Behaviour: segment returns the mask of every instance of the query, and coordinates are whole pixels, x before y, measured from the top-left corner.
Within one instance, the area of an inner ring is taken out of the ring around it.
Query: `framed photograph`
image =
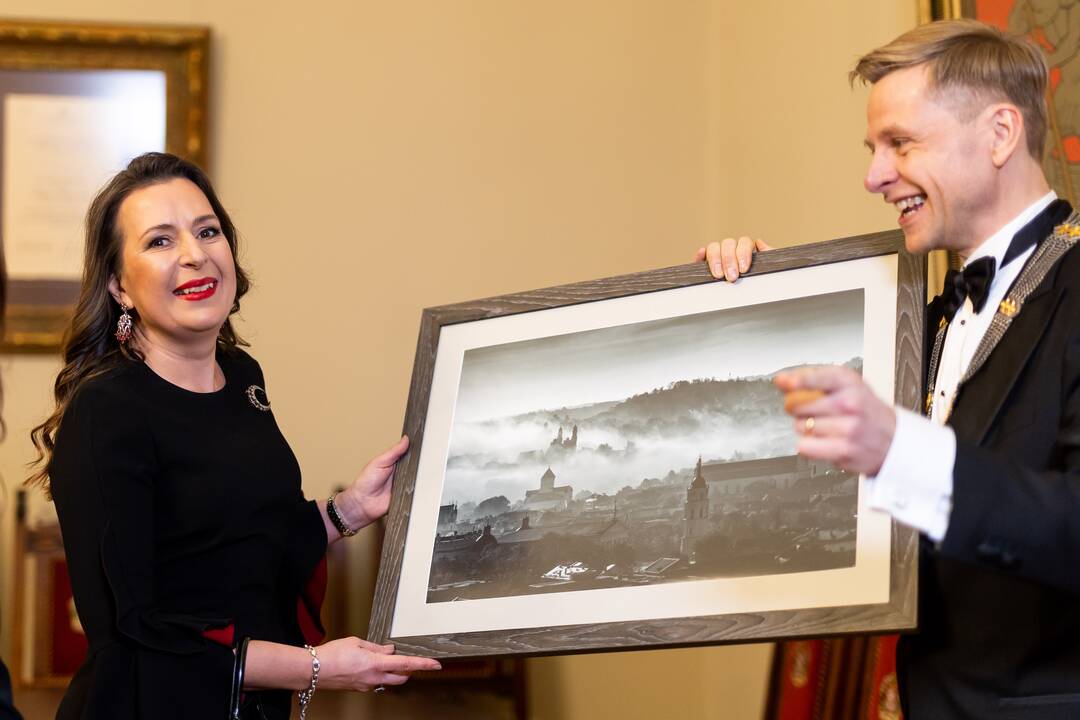
[[[149,151],[169,151],[206,166],[207,57],[210,31],[200,27],[139,26],[0,21],[0,260],[8,270],[8,304],[1,349],[5,352],[57,352],[78,291],[82,264],[83,220],[90,201],[102,185],[136,155]]]
[[[423,313],[405,426],[412,443],[397,472],[370,625],[373,640],[395,643],[402,652],[447,658],[665,647],[911,629],[916,625],[916,534],[869,508],[862,478],[796,456],[794,427],[770,378],[782,368],[835,362],[857,369],[879,394],[913,410],[921,405],[926,259],[907,254],[897,231],[759,253],[752,270],[736,284],[712,281],[702,263],[427,309]]]

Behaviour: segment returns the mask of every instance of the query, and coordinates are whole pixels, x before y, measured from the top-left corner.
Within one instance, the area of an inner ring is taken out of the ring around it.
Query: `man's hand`
[[[752,239],[746,235],[738,238],[727,238],[719,242],[712,242],[706,247],[699,248],[694,257],[694,262],[707,261],[710,271],[714,278],[727,280],[732,283],[743,273],[748,271],[752,263],[754,253],[758,251],[766,251],[774,249],[761,239]]]
[[[877,397],[856,371],[840,366],[818,366],[780,373],[775,376],[774,384],[789,397],[796,393],[805,393],[798,403],[784,403],[796,420],[796,432],[800,436],[796,451],[809,458],[827,461],[842,469],[874,476],[879,472],[889,450],[896,428],[895,409]],[[820,391],[820,395],[806,391]]]

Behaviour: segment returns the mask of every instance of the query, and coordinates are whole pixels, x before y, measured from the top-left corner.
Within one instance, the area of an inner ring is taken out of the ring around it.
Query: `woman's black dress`
[[[244,636],[294,645],[305,643],[300,624],[317,626],[317,610],[304,590],[325,556],[326,532],[317,506],[302,496],[299,466],[270,412],[258,409],[246,393],[252,385],[261,389],[256,398],[265,402],[263,372],[251,357],[239,350],[217,353],[226,381],[222,391],[195,394],[167,382],[142,362],[129,362],[81,386],[62,419],[50,468],[51,487],[61,525],[76,607],[89,642],[88,657],[69,687],[58,713],[58,719],[145,720],[224,718],[227,713],[234,659],[233,642]],[[256,695],[268,719],[287,718],[293,700],[290,691],[272,691]]]

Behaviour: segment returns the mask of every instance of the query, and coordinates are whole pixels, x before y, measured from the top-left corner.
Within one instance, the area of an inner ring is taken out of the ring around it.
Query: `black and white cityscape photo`
[[[815,364],[844,364],[862,371],[864,292],[852,290],[478,348],[465,351],[451,434],[428,585],[428,603],[844,568],[855,564],[858,477],[796,456],[794,425],[770,379],[782,369]]]

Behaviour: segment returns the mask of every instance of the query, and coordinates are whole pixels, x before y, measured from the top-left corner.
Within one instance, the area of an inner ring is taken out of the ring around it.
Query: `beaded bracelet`
[[[332,523],[341,535],[345,537],[350,537],[356,535],[358,530],[350,528],[344,521],[337,509],[335,499],[338,493],[336,492],[329,497],[326,507],[328,516]]]
[[[312,660],[312,673],[309,687],[305,690],[298,691],[298,695],[300,710],[300,720],[305,720],[308,705],[315,692],[319,676],[320,664],[315,647],[308,645],[304,645],[305,649],[311,654]]]

